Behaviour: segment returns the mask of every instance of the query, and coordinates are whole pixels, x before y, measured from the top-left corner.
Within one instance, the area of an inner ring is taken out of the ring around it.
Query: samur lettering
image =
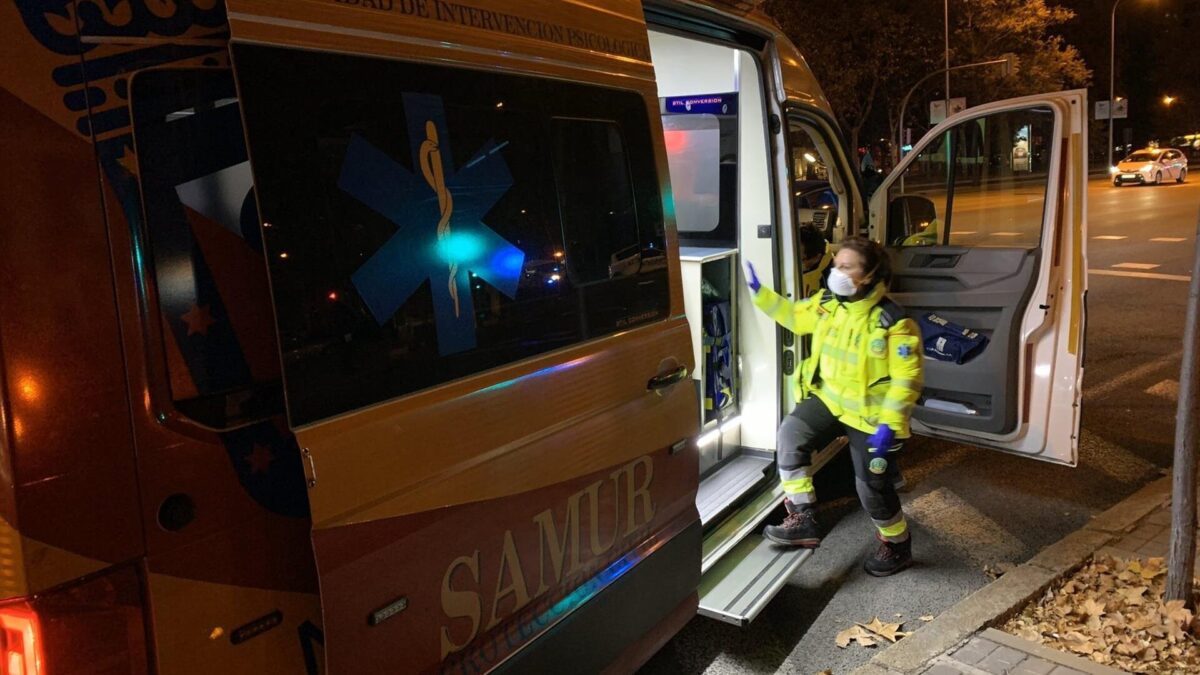
[[[536,533],[538,541],[536,562],[529,548],[522,559],[512,528],[505,530],[499,550],[473,552],[453,559],[444,572],[441,589],[442,607],[446,620],[438,631],[444,670],[475,672],[472,662],[492,663],[522,646],[555,619],[553,610],[560,606],[565,592],[585,583],[605,583],[594,578],[598,570],[608,561],[604,555],[639,541],[656,513],[650,488],[653,480],[653,459],[644,455],[569,496],[563,503],[535,514],[517,535]],[[459,655],[447,661],[447,657],[468,647],[481,633],[485,633],[504,626],[467,655]],[[580,506],[586,503],[588,536],[584,537]],[[612,510],[600,511],[606,497],[611,497]]]
[[[544,41],[567,46],[634,58],[649,62],[650,56],[648,44],[640,41],[616,39],[603,34],[507,13],[444,0],[331,0],[335,4],[371,10],[394,13]]]

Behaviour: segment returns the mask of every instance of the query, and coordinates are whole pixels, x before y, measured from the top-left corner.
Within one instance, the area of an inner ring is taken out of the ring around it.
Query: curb
[[[1076,569],[1096,551],[1112,542],[1170,499],[1172,478],[1168,475],[1144,486],[1132,495],[1095,517],[1085,526],[1042,550],[1031,559],[942,612],[936,619],[876,655],[865,665],[853,671],[852,675],[883,675],[889,673],[911,674],[919,672],[934,658],[959,645],[989,625],[1019,609],[1057,580]]]

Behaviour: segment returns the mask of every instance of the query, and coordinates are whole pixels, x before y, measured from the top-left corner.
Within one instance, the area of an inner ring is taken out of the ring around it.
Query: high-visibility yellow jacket
[[[881,282],[867,296],[852,302],[843,302],[827,289],[801,301],[789,301],[764,286],[754,295],[754,304],[781,325],[799,335],[812,334],[811,352],[802,365],[796,393],[798,401],[806,390],[818,396],[843,423],[866,433],[873,433],[879,424],[888,424],[900,439],[910,436],[909,417],[922,389],[923,371],[920,331],[914,320],[903,318],[901,307],[885,297],[888,289]]]

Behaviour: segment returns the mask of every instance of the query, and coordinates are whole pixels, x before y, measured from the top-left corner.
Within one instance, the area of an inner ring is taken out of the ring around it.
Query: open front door
[[[1086,289],[1086,100],[1084,91],[1069,91],[1007,100],[980,106],[949,118],[926,134],[883,184],[870,202],[871,236],[889,245],[895,264],[892,295],[922,327],[926,364],[925,389],[914,415],[914,431],[1070,465],[1077,463]]]

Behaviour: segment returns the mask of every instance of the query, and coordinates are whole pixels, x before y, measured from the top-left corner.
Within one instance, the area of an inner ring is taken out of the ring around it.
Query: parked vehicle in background
[[[1186,180],[1188,162],[1186,157],[1181,151],[1174,149],[1164,149],[1148,148],[1132,153],[1117,164],[1113,176],[1113,185],[1119,187],[1127,183],[1147,184],[1148,183],[1159,184],[1166,180],[1173,179],[1181,183]]]

